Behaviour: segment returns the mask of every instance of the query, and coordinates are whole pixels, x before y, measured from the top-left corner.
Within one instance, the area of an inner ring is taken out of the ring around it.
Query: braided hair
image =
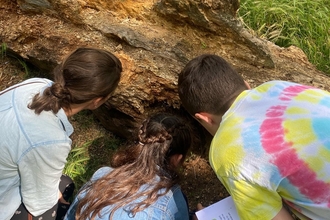
[[[182,119],[176,116],[164,113],[159,113],[144,121],[137,134],[134,144],[119,150],[113,157],[111,164],[114,170],[101,178],[93,182],[86,186],[86,196],[79,201],[76,213],[76,219],[94,219],[96,215],[100,215],[102,209],[108,206],[112,206],[110,216],[110,220],[116,210],[123,207],[130,212],[133,216],[138,212],[146,208],[152,204],[161,196],[167,193],[178,181],[178,175],[173,167],[170,163],[170,157],[176,154],[181,154],[185,157],[191,144],[190,128]],[[140,187],[144,185],[147,186],[144,191],[139,191]],[[162,194],[158,193],[161,189],[165,189]],[[130,203],[138,199],[139,203]]]

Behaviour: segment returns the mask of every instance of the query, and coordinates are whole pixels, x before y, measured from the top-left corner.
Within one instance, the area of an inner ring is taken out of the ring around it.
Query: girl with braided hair
[[[65,220],[71,220],[75,219],[82,220],[96,220],[154,219],[173,219],[182,220],[189,219],[189,215],[187,203],[183,194],[178,184],[178,175],[176,171],[180,166],[184,159],[191,144],[190,128],[179,117],[172,115],[163,113],[159,113],[144,121],[138,133],[136,141],[131,145],[116,152],[111,161],[111,167],[104,167],[97,170],[89,182],[81,189],[72,205],[67,213]]]
[[[74,129],[67,118],[85,109],[94,110],[105,102],[111,95],[119,83],[122,70],[122,65],[118,58],[108,51],[92,48],[79,48],[72,53],[59,65],[53,70],[54,80],[42,78],[32,78],[11,87],[0,93],[0,207],[0,220],[6,220],[43,219],[43,220],[63,218],[69,204],[67,200],[73,190],[72,183],[67,188],[65,182],[62,190],[63,180],[73,181],[62,174],[72,143],[70,136]],[[59,210],[63,211],[64,206],[64,213],[58,213]]]

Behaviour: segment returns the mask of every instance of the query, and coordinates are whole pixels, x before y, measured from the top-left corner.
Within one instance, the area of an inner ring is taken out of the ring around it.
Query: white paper
[[[195,213],[198,219],[199,220],[239,220],[238,214],[231,196],[221,200],[220,201],[209,206],[204,208],[205,209],[200,210]]]

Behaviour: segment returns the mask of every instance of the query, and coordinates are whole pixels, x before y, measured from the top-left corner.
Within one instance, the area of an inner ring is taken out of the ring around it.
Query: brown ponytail
[[[43,111],[52,111],[56,114],[61,108],[70,109],[71,104],[81,104],[96,98],[105,98],[115,90],[119,82],[122,70],[122,66],[120,60],[111,53],[104,50],[91,48],[79,48],[71,54],[59,65],[53,70],[54,82],[51,87],[46,88],[42,94],[36,94],[32,100],[28,107],[36,112],[36,114],[40,114]]]

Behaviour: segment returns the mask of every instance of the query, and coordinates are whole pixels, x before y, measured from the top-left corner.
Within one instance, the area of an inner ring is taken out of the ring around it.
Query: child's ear
[[[175,154],[171,156],[170,161],[171,165],[175,168],[176,168],[181,164],[183,157],[183,155],[181,154]]]
[[[195,115],[194,115],[197,120],[199,121],[206,122],[208,124],[212,124],[212,119],[210,114],[203,112],[198,112],[200,113],[195,113]]]
[[[244,81],[245,84],[248,89],[252,89],[251,88],[248,82]]]
[[[95,98],[93,101],[94,108],[96,108],[103,104],[104,102],[103,98],[99,97],[100,98]]]

